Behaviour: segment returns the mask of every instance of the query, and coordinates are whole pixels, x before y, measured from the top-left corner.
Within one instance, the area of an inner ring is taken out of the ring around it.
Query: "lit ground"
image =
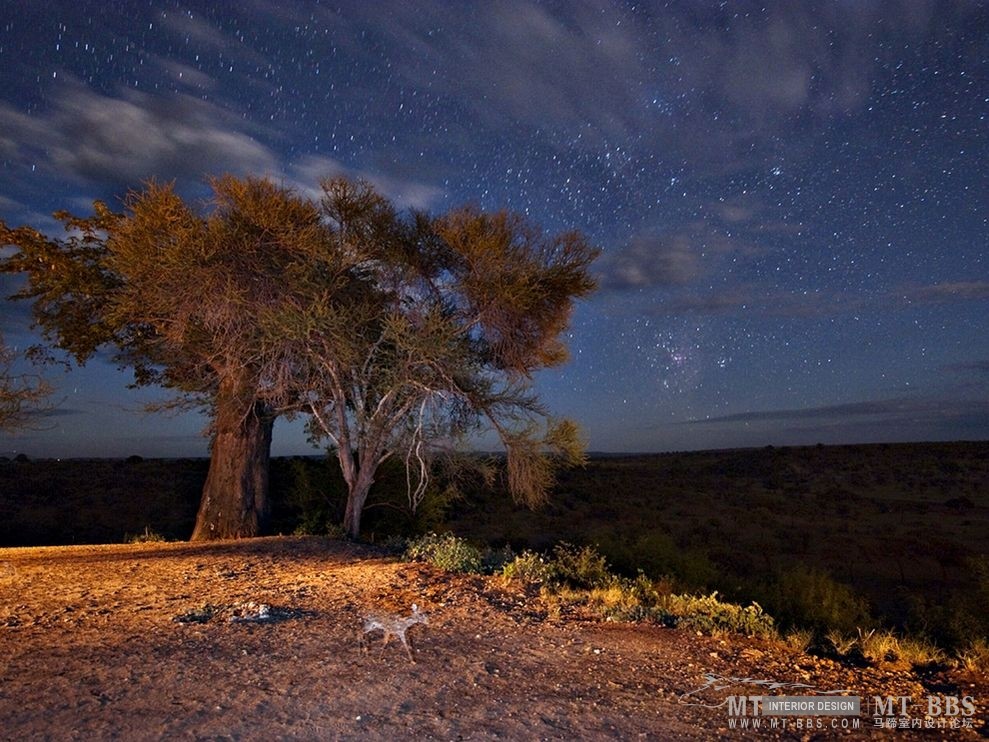
[[[759,686],[702,690],[707,674],[848,689],[854,694],[926,696],[929,691],[908,671],[843,668],[752,640],[722,640],[659,627],[605,624],[573,616],[551,621],[538,602],[495,578],[454,577],[424,566],[398,563],[346,544],[318,539],[279,538],[225,543],[0,549],[0,717],[5,738],[100,739],[207,738],[211,739],[444,738],[572,739],[577,738],[738,738],[720,704],[730,694],[759,694]],[[430,614],[430,625],[411,628],[418,662],[412,665],[399,645],[373,642],[367,655],[359,651],[357,636],[365,612],[407,614],[413,601]],[[270,621],[229,621],[250,602],[270,605]],[[830,731],[761,734],[757,737],[834,738]],[[989,702],[984,684],[957,688]],[[873,718],[863,715],[858,736],[875,733]],[[213,606],[213,617],[203,623],[176,621],[208,616],[205,605]],[[977,731],[958,731],[943,736],[976,739]],[[975,727],[984,725],[984,704]]]

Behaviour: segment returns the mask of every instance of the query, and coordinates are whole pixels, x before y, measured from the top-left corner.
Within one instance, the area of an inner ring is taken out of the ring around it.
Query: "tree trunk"
[[[254,537],[262,534],[267,527],[270,508],[268,494],[270,450],[274,417],[268,413],[260,403],[254,402],[246,413],[235,395],[225,394],[222,388],[217,400],[215,436],[211,448],[211,460],[194,531],[191,537],[193,541]]]
[[[370,488],[373,483],[373,475],[369,476],[360,471],[353,485],[348,485],[348,494],[343,525],[348,537],[355,539],[360,536],[361,519],[362,513]]]

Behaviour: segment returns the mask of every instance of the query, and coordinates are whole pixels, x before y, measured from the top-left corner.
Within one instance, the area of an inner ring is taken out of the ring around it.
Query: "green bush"
[[[539,584],[548,582],[552,576],[552,567],[543,556],[531,551],[525,550],[502,568],[502,574],[505,579],[511,581],[519,581],[524,583]]]
[[[579,547],[562,541],[554,547],[549,563],[550,571],[549,582],[555,585],[578,589],[592,589],[598,587],[605,587],[613,581],[614,575],[609,571],[606,559],[594,548],[589,546]]]
[[[790,627],[809,628],[821,633],[831,630],[853,634],[859,627],[871,625],[872,621],[866,601],[855,594],[851,588],[836,581],[823,571],[799,566],[793,569],[782,572],[767,586],[763,588],[762,602],[781,624]]]
[[[452,534],[437,534],[431,532],[408,542],[405,553],[405,560],[428,562],[444,570],[457,573],[481,573],[483,569],[483,552],[467,541]]]
[[[717,591],[706,596],[674,595],[667,596],[660,601],[660,605],[655,613],[657,618],[668,625],[688,628],[710,634],[729,633],[768,637],[777,635],[773,617],[764,612],[761,606],[755,602],[746,607],[736,604],[723,602],[717,599]]]
[[[641,573],[634,579],[613,577],[609,584],[588,590],[587,604],[606,620],[630,621],[652,620],[657,618],[657,610],[662,600],[667,594],[668,583],[656,583]]]
[[[505,567],[502,573],[506,579],[543,584],[543,596],[553,604],[567,603],[584,605],[602,619],[627,621],[652,620],[671,626],[679,626],[711,634],[736,633],[754,636],[776,636],[775,621],[756,603],[746,607],[717,600],[717,592],[704,596],[673,594],[670,578],[654,581],[641,572],[634,578],[621,577],[609,571],[606,559],[592,547],[560,543],[547,558],[526,550]]]
[[[721,575],[708,553],[699,547],[680,548],[670,535],[656,530],[630,539],[625,533],[601,537],[599,548],[609,561],[623,573],[633,574],[640,570],[652,577],[669,576],[676,578],[679,584],[689,590],[704,590],[715,585]]]

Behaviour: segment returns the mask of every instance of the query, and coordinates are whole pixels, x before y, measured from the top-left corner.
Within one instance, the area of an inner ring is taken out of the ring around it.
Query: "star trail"
[[[521,211],[549,230],[578,228],[603,250],[595,268],[601,289],[579,305],[569,331],[570,363],[537,379],[538,390],[552,409],[581,421],[593,451],[634,451],[883,441],[981,439],[989,435],[989,176],[989,5],[977,2],[462,2],[121,2],[0,3],[0,214],[5,221],[55,233],[54,210],[85,212],[96,197],[113,203],[146,178],[173,179],[188,197],[203,194],[203,176],[223,172],[265,174],[309,194],[322,176],[364,176],[402,207],[441,210],[464,203]],[[146,416],[140,408],[164,392],[127,389],[130,376],[97,358],[82,369],[44,371],[58,387],[58,411],[40,431],[0,438],[0,453],[42,456],[206,455],[201,416]],[[0,327],[9,344],[21,349],[37,341],[26,305],[5,304]],[[311,453],[299,423],[278,422],[274,453]],[[3,277],[4,294],[14,291],[17,279]]]

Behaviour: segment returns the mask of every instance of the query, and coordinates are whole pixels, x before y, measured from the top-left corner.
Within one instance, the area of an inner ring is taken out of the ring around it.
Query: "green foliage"
[[[467,541],[449,533],[445,534],[428,533],[408,542],[405,553],[405,558],[410,561],[419,561],[428,562],[447,571],[457,573],[480,573],[483,568],[483,551]]]
[[[664,596],[668,595],[668,584],[656,583],[640,573],[636,578],[625,578],[613,576],[611,580],[589,590],[581,598],[579,592],[562,588],[563,593],[580,599],[595,613],[608,620],[629,621],[652,620],[660,620],[659,605]]]
[[[650,620],[673,626],[681,626],[710,634],[737,633],[753,636],[775,636],[775,622],[757,603],[746,607],[717,600],[717,592],[704,596],[673,594],[669,580],[655,581],[641,572],[633,579],[614,575],[608,568],[606,559],[591,546],[578,547],[561,542],[547,558],[527,550],[505,566],[502,574],[507,579],[543,585],[544,596],[552,603],[567,602],[584,605],[594,613],[606,619],[627,621]]]
[[[563,541],[554,547],[550,555],[545,557],[530,551],[525,551],[503,566],[502,574],[506,579],[534,583],[543,583],[554,589],[589,590],[610,585],[616,577],[610,572],[606,559],[593,547],[589,546],[578,547]]]
[[[696,547],[681,548],[669,534],[659,531],[653,531],[631,537],[626,533],[610,535],[599,540],[599,548],[617,568],[626,573],[633,573],[638,570],[655,577],[664,576],[675,578],[681,589],[692,591],[703,591],[717,584],[722,579],[723,574],[704,550]]]
[[[661,602],[658,613],[660,620],[668,625],[684,627],[714,635],[722,633],[732,633],[750,636],[775,637],[776,633],[775,620],[756,603],[744,607],[736,604],[723,602],[717,599],[717,591],[707,596],[673,595],[666,596]]]
[[[807,629],[791,629],[782,637],[786,646],[799,653],[806,653],[810,648],[814,641],[814,632]]]
[[[284,501],[285,509],[278,517],[277,526],[296,535],[334,535],[343,533],[341,523],[348,491],[336,456],[331,454],[324,458],[308,457],[274,460],[272,467],[272,496],[276,503]],[[404,538],[438,530],[445,522],[450,505],[459,496],[456,490],[446,486],[442,473],[436,476],[414,512],[410,508],[405,485],[405,472],[401,461],[389,460],[379,467],[374,487],[369,496],[362,522],[366,538],[377,543],[393,537]]]
[[[989,560],[983,555],[968,558],[959,566],[957,578],[960,584],[951,591],[947,598],[912,596],[908,625],[911,631],[940,645],[964,652],[975,643],[989,640]]]
[[[871,622],[867,602],[853,592],[851,588],[836,581],[822,570],[798,566],[780,573],[773,582],[764,588],[762,601],[783,626],[810,628],[821,632],[831,630],[848,633],[856,631],[857,627],[868,626]]]
[[[833,629],[825,633],[825,639],[833,654],[855,663],[867,663],[874,666],[892,666],[909,667],[915,669],[926,669],[943,665],[947,660],[947,655],[938,647],[921,639],[900,637],[892,631],[871,629],[866,631],[859,628],[854,635]]]
[[[787,600],[775,601],[775,576],[796,563],[824,573],[868,602],[868,612],[876,623],[861,618],[841,621],[844,632],[854,634],[856,626],[879,626],[925,638],[955,652],[976,636],[989,636],[981,618],[989,614],[976,569],[965,558],[986,553],[984,533],[989,532],[989,442],[970,442],[782,448],[593,458],[585,469],[561,472],[550,504],[533,513],[513,506],[506,490],[489,494],[479,487],[453,508],[449,527],[480,541],[507,538],[518,549],[544,550],[559,539],[596,544],[616,573],[633,576],[639,568],[652,578],[675,577],[677,593],[717,591],[734,601],[756,600],[785,627],[796,625]],[[776,604],[791,616],[780,617]]]
[[[551,574],[548,582],[556,586],[578,589],[590,589],[607,586],[614,578],[608,567],[607,560],[594,548],[590,546],[578,547],[563,541],[554,547],[549,563]]]
[[[455,490],[444,486],[444,481],[438,476],[431,476],[416,507],[412,508],[409,500],[404,466],[401,461],[390,460],[380,466],[375,477],[375,487],[371,490],[366,507],[362,529],[378,538],[384,535],[398,535],[411,536],[424,534],[440,529],[446,521],[449,508],[459,495]]]
[[[482,554],[482,571],[487,574],[503,573],[506,566],[514,562],[516,556],[510,545],[506,545],[500,548],[486,547]]]
[[[502,575],[506,580],[532,584],[548,583],[551,579],[553,574],[553,567],[542,555],[526,550],[519,554],[511,561],[503,566]]]

